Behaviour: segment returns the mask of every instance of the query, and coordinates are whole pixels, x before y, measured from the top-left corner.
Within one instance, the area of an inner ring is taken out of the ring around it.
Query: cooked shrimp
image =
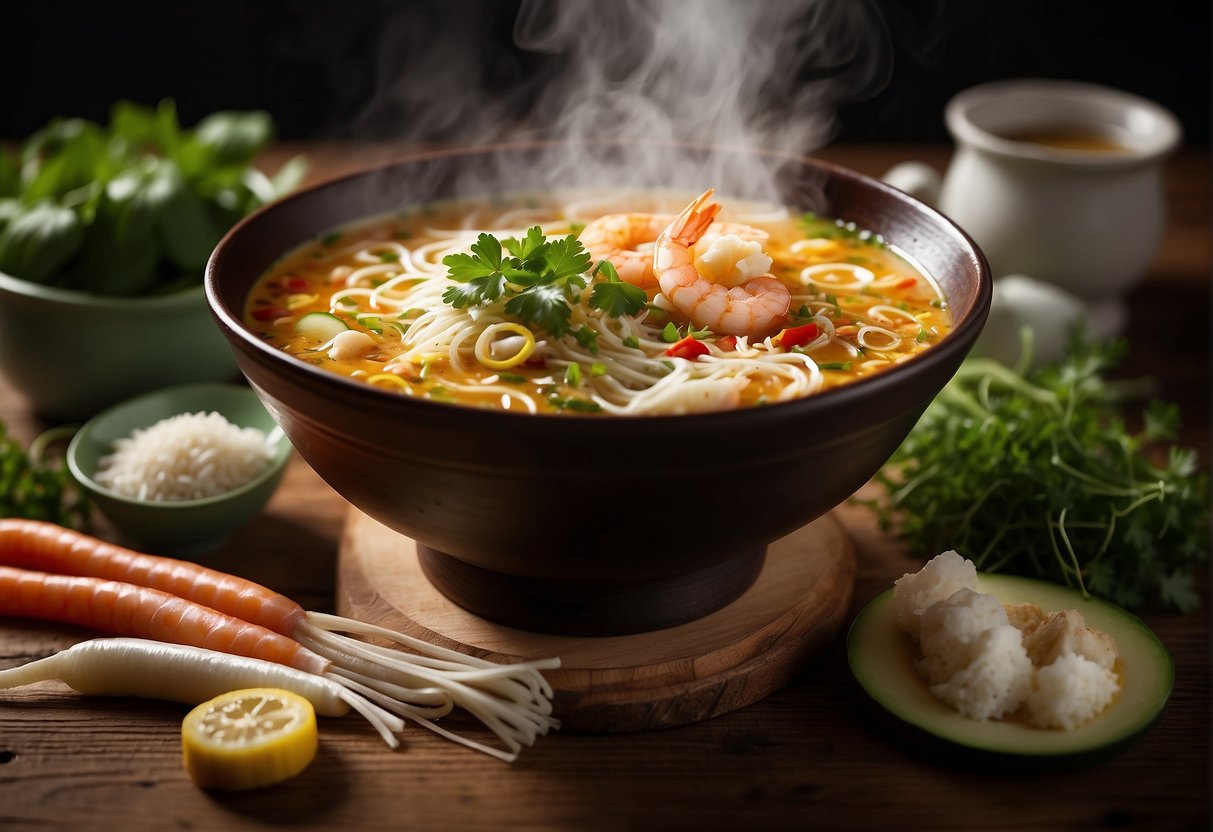
[[[515,759],[520,748],[560,724],[551,714],[552,689],[539,671],[560,666],[557,658],[502,665],[430,644],[406,634],[334,616],[305,611],[296,602],[259,584],[189,562],[139,553],[46,522],[0,518],[0,564],[137,584],[212,608],[292,639],[332,663],[328,676],[384,707],[452,740],[508,761]],[[431,721],[459,706],[487,724],[509,749],[509,754],[453,734]],[[341,633],[352,633],[390,640],[414,652],[410,653],[370,644]],[[0,594],[0,615],[4,615],[4,599]],[[127,629],[119,631],[129,635],[144,635]]]
[[[589,223],[581,233],[579,239],[595,261],[605,259],[612,263],[623,280],[646,289],[656,284],[653,266],[655,241],[675,217],[667,214],[626,213],[604,215]],[[764,242],[769,239],[769,233],[762,229],[738,223],[713,222],[700,241],[699,249],[705,249],[722,236],[733,235],[748,241]]]
[[[672,215],[643,213],[622,213],[603,215],[586,225],[579,236],[579,240],[595,261],[605,259],[611,261],[622,280],[643,288],[651,287],[656,281],[653,270],[653,244],[672,219]]]
[[[730,286],[710,280],[699,272],[692,247],[705,235],[720,209],[719,203],[709,201],[715,191],[708,190],[689,205],[659,236],[655,245],[654,268],[661,290],[677,310],[688,316],[694,324],[720,334],[760,337],[774,330],[786,315],[791,298],[789,289],[773,275],[765,274],[750,278],[738,286]]]

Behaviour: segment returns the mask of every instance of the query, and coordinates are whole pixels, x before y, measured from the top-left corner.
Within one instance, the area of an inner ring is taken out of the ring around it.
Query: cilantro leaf
[[[556,281],[564,280],[583,273],[589,268],[591,257],[575,235],[569,235],[562,239],[553,241],[548,244],[549,248],[546,254],[547,266]]]
[[[642,289],[622,280],[614,266],[608,260],[601,260],[595,268],[594,275],[601,274],[607,279],[595,283],[589,301],[589,307],[600,310],[612,317],[619,317],[624,315],[633,316],[639,313],[647,303],[647,293]]]
[[[523,262],[536,261],[542,260],[546,253],[545,248],[547,242],[540,226],[531,227],[522,240],[507,238],[501,242],[509,252]]]
[[[448,267],[449,278],[462,282],[501,273],[503,267],[501,242],[487,233],[482,233],[471,247],[472,254],[460,253],[449,255],[443,258],[443,265]]]
[[[443,301],[457,308],[484,305],[498,300],[504,293],[506,282],[505,278],[499,271],[490,274],[473,278],[460,285],[448,287],[441,296]]]
[[[442,260],[448,269],[448,277],[460,285],[448,287],[442,295],[443,301],[457,308],[486,305],[505,299],[504,313],[523,323],[545,329],[557,338],[569,334],[573,303],[579,303],[587,284],[586,275],[591,263],[591,256],[574,234],[552,241],[545,237],[540,226],[534,226],[521,238],[499,239],[488,233],[481,233],[468,252],[449,255]],[[603,273],[606,278],[595,283],[588,305],[613,317],[638,314],[648,301],[644,291],[622,281],[611,263],[602,260],[590,277]],[[597,331],[584,325],[572,333],[583,347],[593,353],[597,352]]]
[[[506,313],[526,323],[530,323],[547,329],[552,335],[559,338],[568,332],[571,309],[560,288],[552,285],[535,285],[507,300],[505,308]]]

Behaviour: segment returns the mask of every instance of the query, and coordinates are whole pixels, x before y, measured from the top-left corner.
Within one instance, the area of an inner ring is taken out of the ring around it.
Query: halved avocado
[[[1121,656],[1122,690],[1104,713],[1070,731],[1036,728],[1017,718],[1001,721],[975,721],[960,715],[934,696],[914,666],[919,652],[914,640],[897,626],[892,589],[871,600],[850,628],[847,645],[849,666],[856,680],[873,701],[894,716],[913,727],[963,749],[1035,759],[1081,756],[1110,751],[1137,736],[1158,717],[1170,695],[1174,673],[1171,657],[1156,635],[1138,618],[1116,606],[1055,584],[1014,576],[979,574],[979,591],[993,595],[1005,604],[1036,603],[1046,612],[1077,608],[1088,624],[1113,636]]]

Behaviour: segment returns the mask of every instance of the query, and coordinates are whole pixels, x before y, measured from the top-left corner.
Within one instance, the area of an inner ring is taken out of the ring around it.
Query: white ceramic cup
[[[918,161],[901,164],[886,173],[884,180],[938,207],[969,233],[988,257],[995,278],[1012,274],[1026,275],[1062,288],[1105,316],[1123,317],[1119,298],[1143,273],[1155,253],[1164,228],[1166,214],[1161,179],[1162,160],[1181,140],[1179,121],[1166,109],[1141,97],[1099,85],[1071,81],[1024,79],[983,84],[958,93],[947,105],[944,118],[957,147],[944,177]],[[1108,138],[1123,148],[1114,152],[1057,148],[1008,137],[1047,130],[1084,130]]]

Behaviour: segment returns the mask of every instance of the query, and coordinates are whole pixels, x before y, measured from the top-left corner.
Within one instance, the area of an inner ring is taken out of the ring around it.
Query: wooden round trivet
[[[340,614],[405,632],[436,644],[495,660],[561,657],[561,669],[545,672],[555,690],[554,709],[567,731],[618,732],[659,728],[696,722],[743,707],[784,686],[839,635],[851,598],[855,572],[854,547],[840,523],[828,515],[770,545],[762,572],[753,586],[733,603],[696,621],[653,632],[611,637],[558,636],[513,629],[467,613],[433,588],[421,572],[414,541],[351,509],[339,550],[337,607]]]

